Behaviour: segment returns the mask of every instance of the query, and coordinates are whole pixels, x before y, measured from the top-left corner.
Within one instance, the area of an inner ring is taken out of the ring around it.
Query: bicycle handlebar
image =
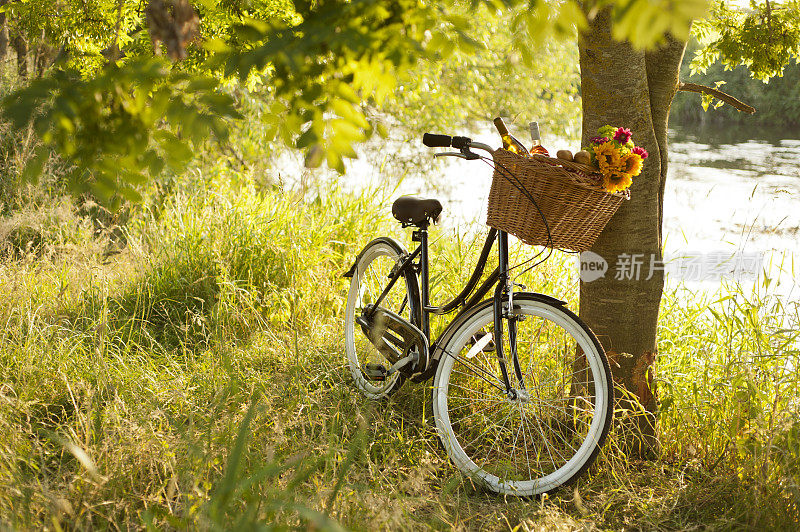
[[[490,153],[494,150],[486,144],[477,142],[473,142],[471,138],[462,136],[452,136],[440,134],[426,133],[423,136],[423,144],[428,147],[452,147],[461,150],[462,154],[448,153],[439,153],[435,155],[458,155],[469,154],[469,148],[474,148],[486,151]]]
[[[439,134],[425,133],[423,136],[423,144],[428,147],[452,147],[458,149],[464,148],[469,146],[471,142],[471,138],[460,136],[452,136]]]

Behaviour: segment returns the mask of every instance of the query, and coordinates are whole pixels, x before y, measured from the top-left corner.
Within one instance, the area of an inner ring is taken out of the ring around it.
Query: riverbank
[[[86,230],[92,223],[67,206],[44,207],[37,219],[42,244],[0,264],[0,316],[6,325],[0,341],[0,523],[9,527],[228,528],[269,523],[284,527],[497,530],[600,528],[787,528],[797,521],[798,396],[800,392],[798,352],[786,349],[800,334],[797,306],[778,309],[747,294],[732,292],[727,300],[710,301],[665,294],[659,335],[662,456],[652,463],[629,462],[612,438],[595,466],[575,487],[536,502],[502,499],[475,489],[450,463],[438,445],[429,409],[430,388],[409,383],[388,403],[365,403],[351,385],[342,351],[341,332],[346,285],[341,278],[357,251],[376,234],[392,234],[408,244],[408,236],[370,194],[352,195],[325,188],[302,195],[280,190],[257,190],[255,178],[219,168],[171,191],[157,210],[137,212],[126,228],[128,246],[109,255],[108,235]],[[481,244],[463,235],[437,240],[437,295],[453,294],[469,271]],[[558,295],[575,307],[576,287],[570,275],[572,264],[556,258],[522,280],[530,289]]]

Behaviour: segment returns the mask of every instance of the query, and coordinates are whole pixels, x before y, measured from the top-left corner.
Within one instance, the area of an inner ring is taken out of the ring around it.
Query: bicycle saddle
[[[436,223],[443,208],[438,199],[425,199],[412,196],[402,196],[394,201],[392,208],[392,213],[394,217],[405,225],[427,225],[431,222]]]

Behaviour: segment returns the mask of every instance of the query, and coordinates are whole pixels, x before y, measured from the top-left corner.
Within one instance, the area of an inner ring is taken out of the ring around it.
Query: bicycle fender
[[[431,351],[428,370],[410,379],[414,382],[422,382],[431,378],[435,373],[440,359],[444,352],[444,348],[450,341],[454,333],[461,325],[475,314],[493,305],[493,299],[487,299],[461,311],[439,336],[433,344]],[[514,292],[514,299],[526,299],[538,301],[560,306],[566,305],[566,302],[545,294],[530,292]]]
[[[407,255],[407,252],[403,246],[396,240],[390,237],[379,237],[368,243],[356,257],[350,269],[341,276],[349,279],[354,275],[356,267],[358,263],[368,248],[378,242],[384,242],[392,247],[402,256]]]

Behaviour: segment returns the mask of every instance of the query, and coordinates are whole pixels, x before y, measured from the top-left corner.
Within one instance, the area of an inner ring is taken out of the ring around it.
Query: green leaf
[[[302,149],[317,143],[319,139],[317,132],[313,128],[309,128],[309,129],[303,132],[298,138],[295,145],[297,149]]]
[[[345,83],[339,83],[334,90],[334,93],[340,98],[353,104],[357,104],[361,102],[361,100],[353,89],[349,84]]]
[[[333,136],[340,137],[345,140],[355,142],[364,140],[365,135],[361,129],[347,120],[339,119],[330,120],[330,127]]]
[[[152,149],[148,149],[142,156],[143,163],[148,167],[148,170],[151,176],[154,177],[159,175],[163,169],[165,165],[164,159],[158,155],[156,151]]]
[[[364,129],[368,128],[369,124],[364,114],[349,103],[340,99],[334,99],[331,103],[331,109],[339,116],[357,127]]]
[[[70,134],[74,133],[75,127],[73,121],[64,114],[59,112],[60,113],[54,113],[51,117],[56,123],[65,133]]]
[[[233,50],[233,48],[220,38],[216,37],[205,40],[202,46],[206,50],[213,53],[225,53],[229,52]]]
[[[340,174],[345,174],[345,169],[344,162],[342,157],[336,150],[329,148],[326,153],[327,163],[329,167],[335,170]]]
[[[139,161],[130,161],[130,158],[126,158],[129,160],[119,160],[118,164],[122,167],[118,169],[117,176],[123,181],[132,185],[143,185],[147,183],[148,178],[137,163]]]
[[[316,168],[320,166],[325,155],[325,150],[318,144],[311,146],[306,155],[304,162],[305,168]]]
[[[161,130],[154,133],[154,138],[159,142],[160,146],[164,153],[167,163],[175,170],[181,170],[186,166],[193,156],[191,149],[185,142],[180,140],[171,132],[165,130]]]
[[[352,143],[340,137],[333,137],[330,141],[331,148],[333,149],[343,157],[354,159],[358,157],[352,145]]]
[[[219,80],[209,77],[194,77],[188,84],[186,88],[189,93],[205,93],[215,90],[219,85]]]
[[[247,442],[251,434],[250,424],[254,416],[257,403],[255,393],[251,397],[251,401],[240,424],[238,432],[232,448],[228,456],[223,477],[216,487],[212,496],[212,500],[214,505],[221,509],[226,507],[229,499],[234,493],[239,475],[239,469],[242,460],[247,453]]]
[[[99,199],[102,204],[109,205],[117,189],[117,184],[105,174],[101,171],[96,171],[93,175],[93,180],[89,182],[89,188],[94,195]]]
[[[438,31],[434,33],[427,45],[431,51],[441,53],[449,44],[452,50],[452,43],[442,31]]]
[[[243,42],[257,42],[263,39],[266,29],[264,24],[251,18],[244,24],[235,27],[233,30],[238,39]]]
[[[149,110],[153,120],[157,120],[163,117],[172,97],[172,92],[169,87],[163,87],[153,93],[150,103]]]
[[[212,92],[203,94],[199,98],[200,102],[207,106],[211,112],[219,115],[228,116],[239,115],[238,111],[234,108],[234,99],[229,95],[221,93]]]
[[[473,38],[464,31],[459,30],[457,31],[458,39],[458,48],[462,53],[466,53],[471,54],[475,52],[484,48],[483,44],[479,41]],[[449,49],[446,54],[449,55],[450,51]]]
[[[218,140],[227,140],[230,135],[230,129],[227,123],[223,120],[217,117],[213,117],[211,124],[211,128]]]
[[[272,142],[276,138],[278,131],[278,125],[273,123],[268,126],[265,130],[263,138],[264,142]]]
[[[3,115],[12,122],[12,128],[21,129],[30,122],[33,117],[33,113],[37,102],[30,99],[17,97],[11,98],[5,100],[3,106]]]
[[[129,201],[133,203],[141,203],[142,199],[141,195],[135,188],[128,186],[119,186],[118,192],[122,197]]]

